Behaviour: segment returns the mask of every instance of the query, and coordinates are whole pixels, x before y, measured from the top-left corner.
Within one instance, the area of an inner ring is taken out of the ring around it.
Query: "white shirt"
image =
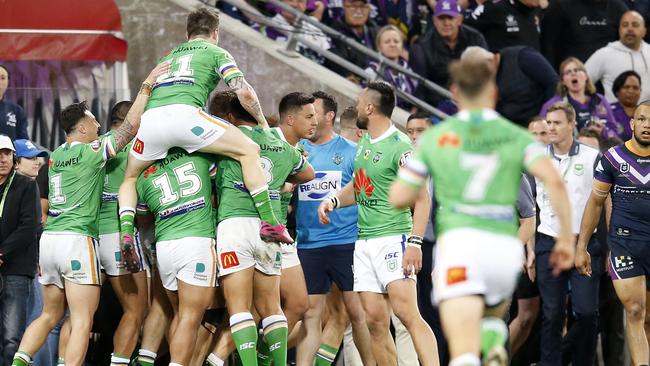
[[[553,164],[565,181],[571,207],[572,230],[575,235],[579,234],[581,221],[591,190],[593,179],[594,166],[599,155],[599,151],[593,148],[578,142],[574,140],[568,154],[562,155],[555,155],[552,145],[548,145],[548,152],[552,159]],[[538,227],[538,232],[553,237],[557,237],[560,227],[559,221],[552,208],[550,201],[550,197],[542,182],[536,179],[537,193],[537,203],[540,209],[540,224]]]

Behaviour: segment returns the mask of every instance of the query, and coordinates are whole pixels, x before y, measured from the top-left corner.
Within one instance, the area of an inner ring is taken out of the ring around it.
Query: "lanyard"
[[[5,203],[8,192],[12,183],[14,177],[16,173],[13,171],[6,186],[3,193],[2,198],[0,201],[0,218],[2,217]]]

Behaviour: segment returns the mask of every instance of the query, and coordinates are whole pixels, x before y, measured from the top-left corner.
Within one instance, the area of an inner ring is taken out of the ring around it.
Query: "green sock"
[[[130,207],[122,207],[119,209],[119,213],[120,231],[121,237],[125,235],[129,235],[134,238],[134,227],[135,213],[135,209]]]
[[[157,355],[156,353],[145,349],[139,349],[138,353],[137,360],[140,366],[153,366],[155,362]]]
[[[262,320],[262,325],[264,332],[264,339],[269,348],[273,361],[275,365],[286,365],[287,355],[288,327],[287,320],[284,315],[272,315]]]
[[[63,357],[59,357],[57,361],[57,365],[65,365],[65,362]]]
[[[274,213],[272,207],[267,184],[259,189],[255,191],[251,191],[251,196],[255,204],[257,210],[260,217],[261,221],[265,222],[273,226],[280,224]]]
[[[257,349],[258,365],[263,366],[270,366],[273,360],[268,346],[264,340],[263,333],[261,333],[258,338]]]
[[[314,366],[329,366],[333,363],[336,356],[338,352],[338,348],[336,347],[330,346],[324,343],[322,343],[319,348],[316,355]]]
[[[233,314],[230,318],[230,323],[232,338],[235,344],[238,353],[244,366],[257,366],[257,328],[251,313],[244,312]]]
[[[27,366],[30,364],[31,360],[31,356],[25,352],[17,351],[14,356],[11,366]]]
[[[481,351],[485,358],[494,347],[501,346],[505,346],[508,335],[508,328],[503,320],[495,317],[487,317],[482,320],[481,327]]]

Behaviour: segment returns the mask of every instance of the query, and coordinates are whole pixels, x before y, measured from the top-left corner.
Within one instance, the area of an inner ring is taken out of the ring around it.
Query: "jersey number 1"
[[[463,198],[469,201],[480,201],[484,199],[490,184],[494,177],[500,164],[498,155],[494,154],[480,154],[464,152],[460,154],[460,165],[463,170],[470,171],[470,176],[465,186],[463,194]]]

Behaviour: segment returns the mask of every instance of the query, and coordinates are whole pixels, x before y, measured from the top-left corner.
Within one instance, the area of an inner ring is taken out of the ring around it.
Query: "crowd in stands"
[[[415,0],[283,0],[286,4],[418,74],[424,78],[445,88],[449,86],[447,67],[450,61],[460,58],[467,48],[477,46],[492,52],[498,72],[500,98],[498,112],[524,127],[535,115],[544,115],[546,107],[559,100],[568,101],[577,111],[578,128],[590,126],[608,137],[630,138],[628,122],[634,103],[650,99],[650,90],[642,87],[650,77],[650,56],[645,22],[650,16],[650,0]],[[309,22],[302,22],[300,31],[295,29],[295,17],[265,2],[257,2],[258,8],[273,19],[278,28],[257,25],[223,1],[218,3],[223,10],[262,30],[267,36],[278,41],[287,41],[287,31],[299,32],[316,46],[330,51],[366,71],[371,80],[380,79],[388,82],[401,91],[413,95],[448,114],[453,114],[458,110],[452,101],[427,88],[424,84],[355,49],[339,38],[330,37]],[[360,76],[320,55],[308,46],[298,44],[297,51],[349,79],[363,85],[367,82]],[[402,99],[399,106],[412,112],[417,108]],[[635,72],[625,77],[615,82],[625,72]]]

